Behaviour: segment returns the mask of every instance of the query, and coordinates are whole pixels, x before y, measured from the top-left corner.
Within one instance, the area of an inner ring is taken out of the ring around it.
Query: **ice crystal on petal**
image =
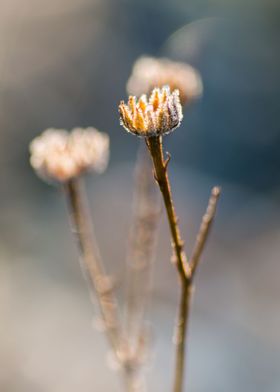
[[[174,90],[171,94],[169,86],[165,86],[162,88],[154,88],[149,98],[145,95],[141,96],[138,101],[132,96],[129,97],[127,105],[122,101],[119,106],[120,120],[122,125],[127,131],[142,137],[147,137],[166,134],[172,131],[179,126],[183,116],[182,113],[182,109],[179,97],[179,90]]]

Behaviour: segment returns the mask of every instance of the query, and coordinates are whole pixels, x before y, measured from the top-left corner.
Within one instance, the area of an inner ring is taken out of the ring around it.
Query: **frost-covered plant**
[[[146,390],[140,371],[147,357],[147,340],[145,334],[144,318],[155,248],[160,211],[156,190],[156,183],[162,195],[168,220],[173,254],[172,259],[177,269],[180,285],[180,298],[178,315],[176,323],[176,359],[173,392],[183,392],[184,378],[186,335],[194,277],[215,213],[220,191],[219,187],[213,187],[206,212],[202,220],[192,254],[187,258],[174,206],[168,172],[169,154],[165,157],[163,146],[163,137],[180,126],[183,117],[181,100],[184,105],[202,94],[202,84],[198,72],[188,65],[164,59],[142,57],[136,62],[127,85],[128,92],[138,96],[130,95],[126,104],[123,100],[119,105],[120,123],[129,132],[144,139],[148,153],[140,152],[136,169],[136,181],[134,207],[134,218],[130,234],[130,243],[128,248],[127,279],[125,322],[121,319],[112,281],[106,272],[94,234],[92,222],[87,207],[86,195],[82,183],[82,175],[87,172],[102,173],[107,167],[109,156],[109,136],[93,128],[76,128],[69,132],[59,129],[48,129],[30,143],[30,162],[36,173],[44,180],[62,187],[67,200],[73,231],[76,237],[81,259],[86,270],[88,279],[96,294],[105,331],[112,350],[124,376],[125,387],[128,392],[142,392]]]

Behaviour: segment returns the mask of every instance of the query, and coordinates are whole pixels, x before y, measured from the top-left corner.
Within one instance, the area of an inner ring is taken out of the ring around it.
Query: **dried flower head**
[[[135,62],[130,78],[127,83],[127,90],[129,94],[139,96],[144,93],[147,94],[151,92],[154,87],[162,87],[166,85],[170,86],[171,91],[178,89],[180,93],[181,104],[184,104],[200,96],[202,92],[202,82],[199,73],[191,66],[187,64],[179,62],[175,62],[165,58],[141,57]]]
[[[179,96],[179,91],[176,90],[171,93],[168,86],[164,86],[162,89],[156,88],[153,90],[148,100],[146,95],[141,96],[138,101],[137,101],[135,96],[130,96],[126,105],[122,100],[119,106],[119,109],[121,124],[127,131],[142,137],[147,137],[166,134],[170,132],[180,125],[183,116]]]
[[[31,165],[39,176],[48,181],[65,182],[83,173],[83,172],[92,170],[99,173],[105,170],[107,166],[109,155],[109,138],[107,134],[100,132],[93,128],[75,128],[70,132],[60,129],[48,129],[30,143],[30,151],[31,155],[30,160]]]

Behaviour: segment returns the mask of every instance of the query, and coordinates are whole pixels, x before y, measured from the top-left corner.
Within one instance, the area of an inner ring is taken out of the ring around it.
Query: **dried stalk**
[[[186,359],[185,357],[186,347],[186,341],[188,322],[190,311],[190,305],[192,294],[192,286],[189,280],[181,281],[180,292],[180,299],[177,319],[175,327],[174,343],[176,348],[175,361],[175,372],[173,388],[173,392],[179,392],[183,391],[184,379],[184,371]]]
[[[113,292],[110,278],[106,275],[103,263],[100,256],[89,217],[85,195],[80,179],[77,178],[64,183],[64,189],[68,204],[72,226],[72,232],[76,235],[81,258],[82,267],[84,269],[91,288],[94,288],[99,306],[102,320],[104,324],[106,336],[111,347],[119,363],[121,364],[125,379],[129,377],[119,355],[121,332],[121,325],[118,313],[117,302]]]
[[[135,172],[135,185],[133,205],[133,218],[127,254],[126,273],[126,283],[127,281],[125,312],[126,335],[129,342],[130,347],[133,351],[132,355],[137,357],[139,349],[139,343],[143,334],[146,308],[148,303],[151,286],[152,265],[155,257],[155,249],[157,240],[158,224],[160,216],[160,202],[157,189],[155,186],[152,174],[152,163],[147,154],[146,150],[140,147]]]
[[[156,136],[146,139],[149,150],[153,161],[154,167],[155,179],[159,187],[162,194],[166,210],[172,239],[172,243],[175,255],[175,262],[180,278],[181,290],[179,310],[175,339],[176,349],[175,378],[173,392],[181,392],[183,387],[184,368],[185,358],[185,342],[191,292],[191,273],[187,258],[183,248],[183,243],[178,224],[178,220],[173,202],[167,169],[169,159],[165,160],[163,154],[162,141],[161,137]]]
[[[180,277],[183,282],[189,280],[191,272],[184,249],[184,244],[182,240],[178,224],[178,220],[173,202],[167,169],[170,157],[165,160],[163,155],[162,140],[161,136],[156,136],[145,139],[153,161],[155,179],[159,187],[162,194],[167,214],[172,238],[172,243],[176,259],[174,260]]]
[[[189,262],[191,273],[190,280],[184,284],[184,283],[181,284],[181,288],[179,310],[176,328],[175,342],[177,349],[176,353],[175,374],[174,386],[173,390],[177,392],[182,391],[184,378],[185,356],[185,351],[187,328],[190,309],[190,305],[194,284],[193,282],[199,261],[207,240],[213,220],[215,215],[217,203],[220,195],[220,187],[214,187],[211,192],[211,194],[206,211],[202,219],[199,231],[196,240],[193,252]]]
[[[198,234],[197,235],[196,240],[192,254],[190,258],[190,264],[192,280],[194,278],[200,259],[202,253],[206,243],[215,215],[217,205],[221,191],[220,187],[215,186],[212,189],[207,208],[205,213],[202,219]]]
[[[161,136],[146,138],[146,143],[149,149],[153,162],[155,179],[161,191],[165,206],[169,224],[175,257],[174,261],[176,265],[180,279],[180,301],[175,334],[176,353],[175,366],[175,377],[173,387],[173,392],[183,392],[184,377],[186,342],[186,338],[193,284],[193,277],[197,267],[202,251],[204,247],[215,212],[219,194],[220,192],[219,188],[213,188],[212,195],[210,199],[206,214],[203,218],[191,260],[188,262],[184,249],[184,244],[182,240],[178,224],[178,220],[173,202],[167,167],[170,159],[170,155],[165,161],[164,157]]]

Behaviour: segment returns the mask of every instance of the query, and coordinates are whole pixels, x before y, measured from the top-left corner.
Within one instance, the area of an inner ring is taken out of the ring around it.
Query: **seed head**
[[[199,73],[191,66],[185,63],[175,62],[165,58],[144,57],[139,58],[135,63],[130,77],[127,83],[127,90],[129,94],[139,96],[144,93],[149,94],[155,86],[162,87],[165,85],[169,85],[171,91],[178,89],[180,93],[181,104],[183,105],[200,96],[202,92],[202,82]]]
[[[75,128],[70,132],[60,129],[48,129],[30,143],[30,151],[31,155],[30,160],[31,165],[39,176],[48,181],[61,182],[65,182],[87,171],[94,171],[98,173],[103,172],[107,166],[109,155],[109,138],[107,134],[99,132],[94,128]]]
[[[138,101],[137,101],[135,96],[130,96],[126,105],[122,100],[119,106],[120,120],[121,124],[127,131],[142,137],[148,137],[166,134],[172,131],[179,126],[183,116],[179,96],[179,91],[175,90],[171,94],[168,86],[165,86],[161,89],[155,87],[148,100],[146,95],[141,96]]]

